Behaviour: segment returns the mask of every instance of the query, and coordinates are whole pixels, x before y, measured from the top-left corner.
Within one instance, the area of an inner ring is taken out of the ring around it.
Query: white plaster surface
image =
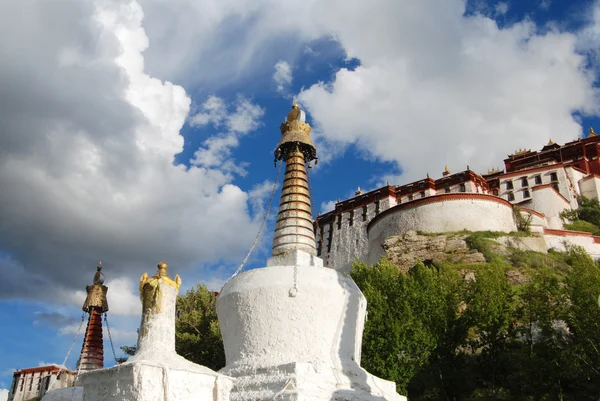
[[[579,181],[579,186],[581,195],[589,199],[600,200],[600,178],[594,176],[590,176],[583,179]]]
[[[348,277],[330,268],[307,266],[272,266],[246,272],[235,277],[224,286],[217,300],[217,310],[226,353],[227,365],[221,372],[237,379],[231,395],[231,401],[242,401],[262,399],[326,400],[341,399],[372,400],[403,400],[395,391],[395,384],[372,376],[359,367],[362,337],[366,307],[366,300],[354,282]]]
[[[42,401],[81,401],[83,396],[83,387],[67,387],[63,388],[60,388],[48,391],[42,398]]]
[[[527,206],[527,207],[545,215],[548,228],[555,229],[563,229],[563,223],[560,214],[563,210],[571,208],[571,205],[564,198],[557,194],[553,188],[545,187],[546,188],[537,189],[532,192],[531,202]]]
[[[291,250],[284,254],[271,257],[267,261],[267,267],[272,266],[293,266],[297,265],[308,266],[323,267],[323,261],[322,259],[307,252],[302,250]]]
[[[553,248],[559,251],[566,251],[568,246],[581,246],[593,259],[600,259],[600,244],[595,243],[593,238],[589,236],[566,236],[548,235],[544,235],[544,238],[548,246],[548,249]]]
[[[367,226],[372,219],[377,216],[375,203],[367,204],[367,211],[366,218],[363,222],[363,207],[358,207],[354,209],[354,217],[350,226],[350,210],[341,215],[341,223],[338,230],[337,216],[335,221],[331,226],[327,225],[323,227],[323,233],[321,251],[321,255],[326,265],[342,272],[349,272],[355,259],[364,259],[368,252]],[[379,213],[380,213],[398,204],[395,198],[387,196],[380,200],[380,204]],[[321,241],[321,233],[319,229],[317,232],[317,239]],[[330,235],[331,233],[331,243],[329,247],[331,251],[327,252]]]
[[[389,210],[386,216],[381,217],[371,225],[368,234],[368,254],[366,258],[366,263],[377,263],[385,253],[382,247],[383,242],[388,238],[395,235],[400,235],[409,231],[417,231],[434,233],[453,232],[465,230],[472,231],[485,231],[512,232],[517,230],[513,214],[513,208],[509,205],[492,200],[478,199],[452,199],[436,202],[423,204],[409,208],[401,208],[396,211]]]
[[[524,237],[508,237],[510,236],[496,238],[495,241],[501,244],[506,246],[513,247],[526,251],[533,251],[543,253],[547,253],[548,246],[547,245],[543,235],[538,236]]]

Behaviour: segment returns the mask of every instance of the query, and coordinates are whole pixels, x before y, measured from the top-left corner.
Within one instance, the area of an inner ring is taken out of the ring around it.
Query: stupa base
[[[311,363],[292,363],[264,368],[258,368],[249,366],[241,367],[225,367],[221,372],[236,379],[230,395],[230,401],[330,401],[334,400],[355,401],[407,401],[406,397],[397,394],[395,383],[378,378],[370,374],[356,364],[352,366],[337,370],[317,362]]]
[[[107,369],[92,371],[81,374],[77,384],[84,387],[82,401],[162,401],[166,400],[181,401],[228,401],[232,383],[231,379],[179,357],[175,364],[163,363],[159,364],[144,360],[140,361],[130,362]]]

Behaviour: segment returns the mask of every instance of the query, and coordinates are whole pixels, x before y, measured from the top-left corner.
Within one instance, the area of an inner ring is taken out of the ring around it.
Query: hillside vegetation
[[[471,251],[482,254],[485,260],[481,263],[460,263],[464,256],[430,260],[427,267],[420,261],[406,273],[396,265],[384,259],[372,266],[356,262],[351,275],[368,299],[368,317],[363,338],[362,365],[372,373],[397,383],[399,392],[415,400],[599,400],[600,394],[600,268],[583,250],[574,248],[565,253],[552,252],[545,254],[498,245],[494,240],[496,233],[461,233]]]

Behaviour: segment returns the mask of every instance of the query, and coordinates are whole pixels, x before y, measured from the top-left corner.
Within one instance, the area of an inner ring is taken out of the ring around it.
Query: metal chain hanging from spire
[[[110,328],[108,324],[107,317],[107,313],[104,313],[104,321],[106,325],[108,335],[114,359],[116,364],[119,364],[118,359],[117,359],[112,338]]]

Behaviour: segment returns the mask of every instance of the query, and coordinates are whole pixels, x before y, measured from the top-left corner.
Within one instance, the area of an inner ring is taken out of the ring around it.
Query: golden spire
[[[282,136],[274,152],[275,162],[279,160],[285,162],[286,166],[280,201],[279,211],[275,228],[272,250],[272,257],[285,255],[291,251],[303,251],[315,257],[317,252],[313,223],[311,194],[309,189],[306,165],[314,160],[317,164],[316,148],[310,137],[311,128],[309,124],[305,122],[306,115],[295,102],[285,121],[280,127]]]
[[[592,126],[590,126],[589,129],[589,133],[588,137],[593,136],[597,136],[597,135],[594,130]]]
[[[550,137],[548,144],[545,146],[550,146],[555,145],[555,141],[554,143],[553,141]]]
[[[450,171],[447,165],[446,165],[443,173],[441,174],[444,176],[450,175]]]

